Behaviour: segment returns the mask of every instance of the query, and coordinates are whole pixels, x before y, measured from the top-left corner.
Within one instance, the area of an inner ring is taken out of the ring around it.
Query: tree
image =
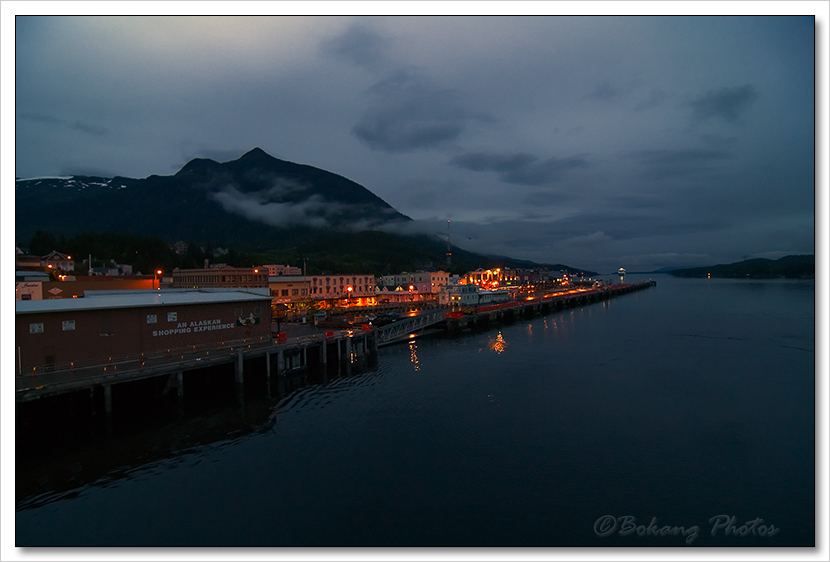
[[[29,252],[32,255],[37,255],[42,256],[48,254],[54,250],[58,250],[58,245],[57,240],[53,234],[40,230],[38,230],[31,238]]]

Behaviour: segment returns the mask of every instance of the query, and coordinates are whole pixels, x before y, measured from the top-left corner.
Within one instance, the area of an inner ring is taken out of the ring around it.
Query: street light
[[[352,295],[353,287],[351,286],[347,286],[348,298],[348,305],[351,306],[351,293]]]
[[[156,288],[160,289],[160,283],[158,283],[158,276],[162,275],[162,270],[158,269],[160,270],[156,270],[154,278],[154,289]]]

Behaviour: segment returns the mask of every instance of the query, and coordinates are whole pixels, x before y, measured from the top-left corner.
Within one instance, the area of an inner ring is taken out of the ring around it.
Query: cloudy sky
[[[429,232],[445,232],[450,219],[453,243],[469,250],[546,262],[558,262],[602,272],[700,265],[814,252],[814,19],[810,17],[133,17],[17,17],[14,26],[14,174],[19,177],[80,174],[140,177],[173,174],[193,157],[233,160],[256,145],[275,157],[324,168],[362,184]]]

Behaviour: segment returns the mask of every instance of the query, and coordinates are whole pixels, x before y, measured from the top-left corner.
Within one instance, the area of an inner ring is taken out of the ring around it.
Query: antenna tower
[[[447,244],[446,261],[448,269],[451,267],[452,255],[451,249],[450,234],[450,221],[448,218],[447,223],[448,227],[447,236]]]

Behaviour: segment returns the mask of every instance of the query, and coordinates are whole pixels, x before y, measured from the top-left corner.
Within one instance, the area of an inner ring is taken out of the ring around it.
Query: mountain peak
[[[176,176],[201,173],[209,173],[215,171],[220,165],[219,163],[211,159],[205,158],[196,158],[191,160],[176,173]]]
[[[274,160],[275,158],[258,147],[254,147],[254,148],[243,154],[238,160],[246,160],[244,161],[256,160],[269,159]]]

